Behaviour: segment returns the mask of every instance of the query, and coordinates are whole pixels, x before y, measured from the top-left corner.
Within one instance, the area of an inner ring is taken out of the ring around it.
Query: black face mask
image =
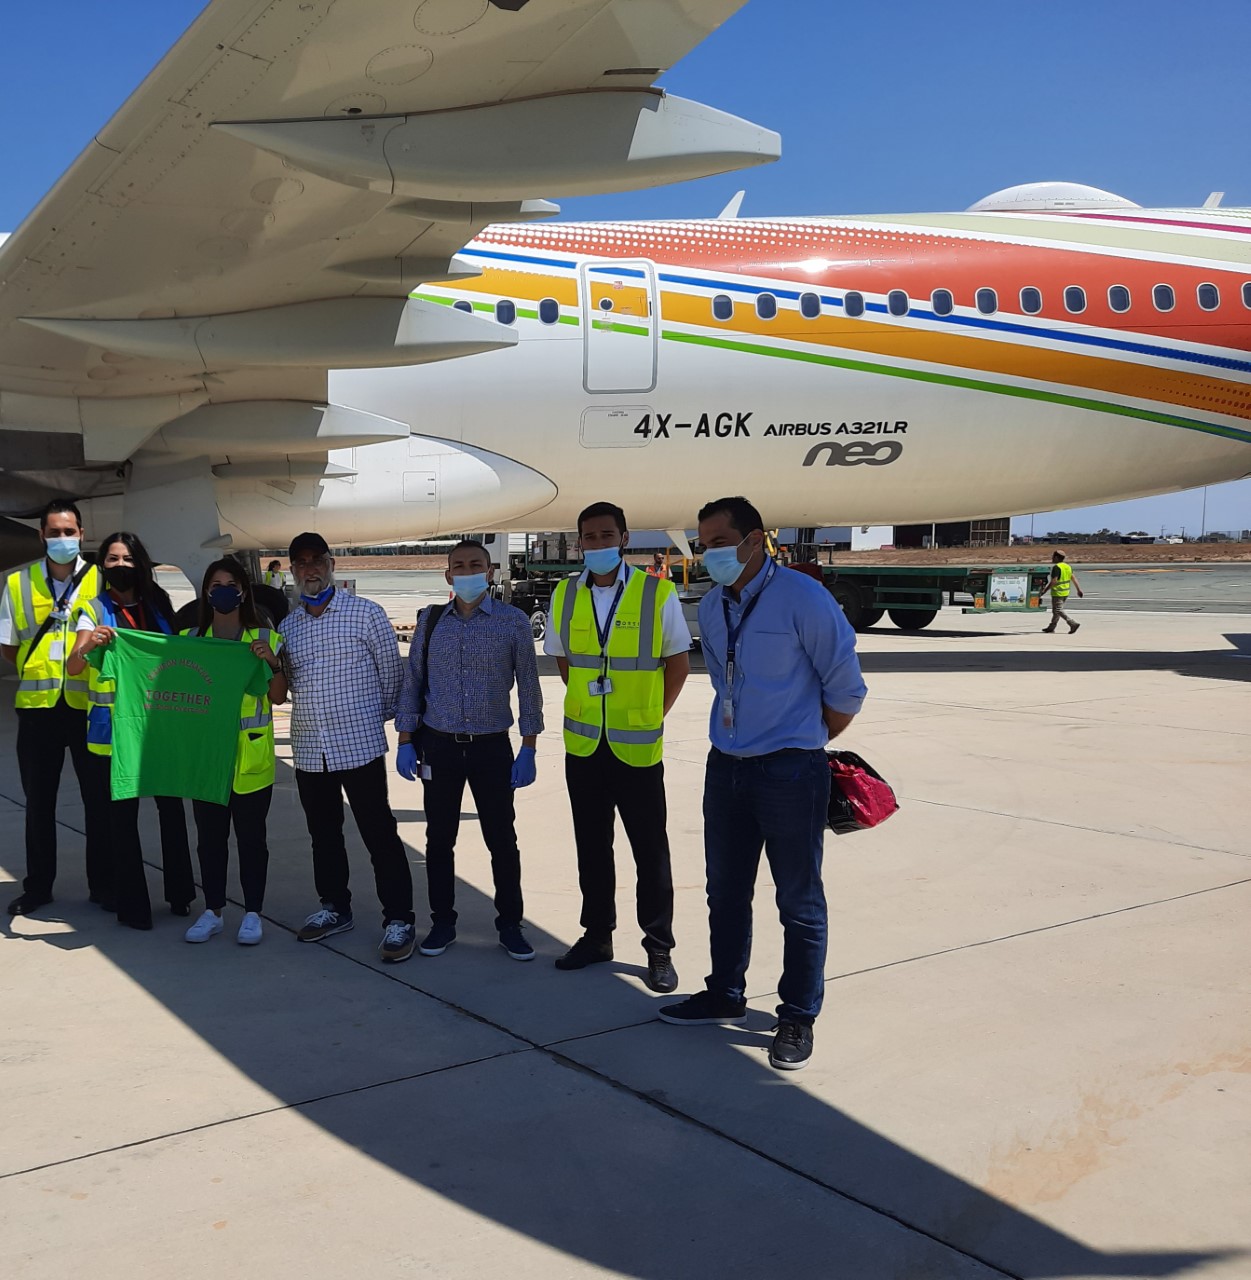
[[[103,572],[107,585],[119,591],[126,592],[131,590],[138,585],[139,575],[137,568],[123,564],[104,568]]]

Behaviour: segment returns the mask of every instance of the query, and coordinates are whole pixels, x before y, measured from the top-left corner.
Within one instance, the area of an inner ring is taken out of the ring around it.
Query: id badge
[[[612,682],[610,677],[601,677],[589,683],[588,692],[591,696],[606,696],[612,692],[613,688]]]
[[[62,638],[57,638],[50,643],[48,653],[49,661],[59,663],[64,660],[64,643]]]
[[[427,764],[423,762],[420,766],[420,777],[422,781],[431,781],[432,777],[431,767]]]
[[[734,707],[732,699],[725,697],[720,701],[720,714],[722,727],[727,730],[733,729],[734,725]]]

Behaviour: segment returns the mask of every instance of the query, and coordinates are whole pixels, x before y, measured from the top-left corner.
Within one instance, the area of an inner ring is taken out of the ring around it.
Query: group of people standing
[[[529,618],[492,595],[490,555],[471,539],[451,549],[446,576],[453,598],[420,612],[406,664],[382,607],[335,586],[334,559],[321,535],[304,532],[289,548],[299,602],[276,630],[258,615],[246,573],[233,559],[219,561],[204,575],[195,634],[244,642],[272,671],[267,697],[244,699],[233,790],[227,806],[193,802],[206,909],[185,936],[197,943],[223,931],[228,830],[235,828],[245,912],[237,940],[259,942],[267,860],[265,826],[273,785],[272,706],[292,698],[291,738],[297,788],[309,829],[318,906],[296,935],[311,943],[355,927],[343,826],[345,796],[371,860],[384,925],[378,952],[385,963],[441,954],[456,940],[455,853],[464,788],[470,787],[491,861],[499,943],[511,958],[528,962],[536,953],[526,936],[513,796],[536,779],[536,750],[545,720]],[[785,939],[778,1023],[769,1060],[782,1070],[805,1066],[822,1000],[828,922],[820,872],[830,785],[825,745],[851,722],[865,695],[852,631],[830,594],[810,578],[781,570],[770,556],[760,513],[744,497],[714,500],[698,513],[705,565],[715,585],[700,604],[701,641],[714,692],[703,803],[712,967],[703,990],[658,1012],[676,1025],[744,1022],[755,880],[762,849],[770,862]],[[637,921],[647,962],[645,984],[662,995],[675,992],[672,875],[663,762],[664,722],[688,679],[691,639],[674,586],[657,564],[648,572],[625,563],[630,531],[621,507],[598,501],[578,516],[584,571],[557,584],[543,646],[563,680],[564,769],[575,837],[582,934],[554,963],[569,972],[613,960],[616,917],[615,824],[619,814],[635,862]],[[122,532],[102,543],[98,570],[77,555],[82,524],[72,504],[52,504],[42,523],[48,558],[9,576],[0,611],[0,645],[18,667],[19,757],[27,801],[27,877],[9,912],[26,915],[51,901],[56,866],[55,803],[64,754],[71,752],[87,812],[89,892],[126,925],[152,927],[134,801],[109,801],[107,711],[111,698],[91,659],[122,627],[172,631],[172,610],[138,538]],[[393,718],[398,732],[396,771],[423,784],[430,928],[418,944],[409,862],[387,794],[385,722]],[[175,912],[187,915],[194,892],[183,824],[183,871],[175,829],[174,800],[161,810],[167,895]],[[514,684],[521,746],[512,746]]]

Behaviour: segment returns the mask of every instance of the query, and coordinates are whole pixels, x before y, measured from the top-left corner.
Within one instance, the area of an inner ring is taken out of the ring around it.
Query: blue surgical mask
[[[467,603],[475,601],[488,589],[488,575],[484,572],[454,576],[451,584],[454,592],[459,599]]]
[[[301,593],[301,599],[306,606],[314,607],[318,607],[326,603],[330,598],[334,590],[334,584],[332,583],[321,592],[314,596],[310,596],[306,594]]]
[[[711,579],[720,586],[731,586],[741,575],[745,566],[738,558],[738,548],[747,539],[744,539],[734,547],[707,549],[702,553],[702,561]]]
[[[621,550],[618,546],[599,549],[587,550],[583,552],[584,563],[593,574],[607,574],[617,569],[621,562]]]
[[[62,565],[72,563],[78,557],[80,550],[80,540],[76,537],[54,537],[46,539],[46,548],[48,559],[55,563]]]
[[[210,589],[208,596],[209,602],[216,611],[223,614],[230,614],[239,609],[243,599],[242,593],[236,585],[220,584]]]

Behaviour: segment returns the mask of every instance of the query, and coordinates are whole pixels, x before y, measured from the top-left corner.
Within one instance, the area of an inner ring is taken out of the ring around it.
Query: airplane
[[[214,0],[0,251],[0,515],[29,519],[51,495],[82,498],[89,534],[135,527],[160,557],[192,574],[222,551],[281,546],[308,527],[340,546],[478,530],[566,530],[589,499],[620,501],[636,526],[682,532],[703,498],[745,490],[777,526],[944,521],[1083,505],[1235,479],[1251,473],[1251,210],[1146,210],[1110,193],[1062,182],[1010,188],[953,215],[737,218],[737,198],[717,219],[538,225],[559,211],[546,197],[630,190],[767,163],[781,154],[776,133],[655,89],[657,78],[745,0],[427,0],[414,8],[375,1]]]

